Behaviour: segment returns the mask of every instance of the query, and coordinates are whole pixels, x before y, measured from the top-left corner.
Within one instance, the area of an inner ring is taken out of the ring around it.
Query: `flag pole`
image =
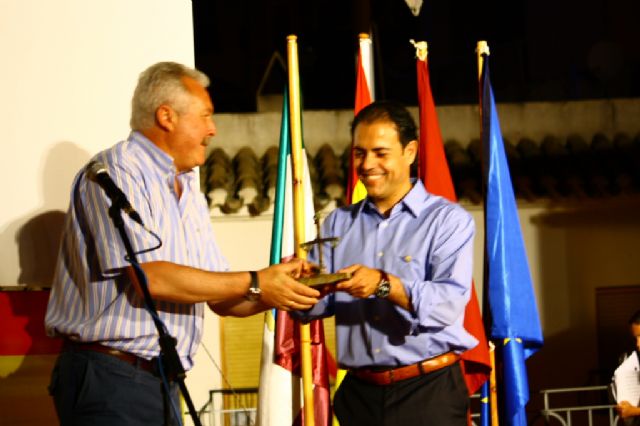
[[[306,251],[300,246],[305,240],[303,177],[303,162],[300,89],[297,41],[297,36],[290,34],[287,38],[289,89],[289,105],[291,133],[291,147],[293,167],[294,230],[295,256],[301,259],[306,259]],[[303,383],[304,419],[304,426],[315,426],[314,411],[310,326],[301,322],[300,327],[301,372]]]
[[[491,366],[491,370],[489,380],[489,394],[491,418],[491,426],[497,426],[499,425],[498,416],[497,383],[496,377],[495,344],[489,340],[489,351]],[[490,52],[486,41],[478,41],[476,49],[478,69],[479,93],[481,132],[485,130],[482,127],[484,122],[483,117],[485,113],[482,108],[483,102],[482,98],[483,94],[482,85],[484,58],[483,54],[489,56]],[[487,278],[487,269],[485,264],[484,283],[486,289]],[[486,231],[486,201],[484,211],[485,233]],[[484,293],[483,298],[488,297]],[[488,306],[485,302],[484,307]],[[486,310],[484,315],[487,315]],[[486,252],[486,243],[485,250]]]

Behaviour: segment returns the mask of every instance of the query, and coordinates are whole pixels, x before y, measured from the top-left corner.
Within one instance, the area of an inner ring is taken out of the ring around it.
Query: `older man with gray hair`
[[[272,307],[283,309],[308,309],[316,303],[320,293],[294,280],[308,265],[298,261],[249,272],[229,272],[227,263],[215,242],[204,196],[200,191],[195,169],[204,163],[207,144],[216,133],[211,99],[206,89],[210,80],[201,72],[176,63],[164,62],[153,65],[141,74],[132,99],[131,133],[127,139],[96,155],[90,164],[99,163],[122,191],[146,227],[126,215],[123,219],[161,320],[169,334],[177,339],[176,349],[183,367],[190,370],[202,335],[204,304],[220,315],[248,316]],[[61,425],[149,425],[176,424],[177,385],[163,386],[158,360],[160,348],[153,317],[146,309],[137,275],[127,259],[125,248],[109,215],[110,199],[83,169],[75,177],[45,323],[49,335],[64,338],[64,346],[52,373],[50,389]],[[160,244],[148,229],[159,236]]]

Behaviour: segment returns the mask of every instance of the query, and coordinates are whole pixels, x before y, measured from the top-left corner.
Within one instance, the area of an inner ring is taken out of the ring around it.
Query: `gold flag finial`
[[[490,52],[488,44],[486,41],[482,40],[477,42],[477,47],[476,51],[478,55],[481,55],[486,54],[488,57],[490,54]]]
[[[424,61],[426,60],[428,53],[428,43],[425,41],[421,41],[417,42],[412,39],[411,38],[410,43],[415,47],[416,51],[416,56],[419,60]]]
[[[478,77],[480,80],[482,76],[482,72],[484,61],[484,56],[488,57],[490,54],[489,47],[487,42],[483,40],[477,42],[476,52],[478,65]]]

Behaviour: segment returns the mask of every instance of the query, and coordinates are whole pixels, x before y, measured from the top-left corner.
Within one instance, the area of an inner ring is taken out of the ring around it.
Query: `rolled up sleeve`
[[[463,317],[464,310],[471,294],[473,258],[473,240],[475,229],[473,219],[466,213],[455,209],[449,214],[445,215],[438,227],[439,230],[434,240],[431,252],[426,260],[427,275],[425,280],[415,279],[415,274],[411,274],[411,268],[395,268],[399,273],[404,286],[413,307],[412,313],[398,307],[398,312],[411,322],[413,331],[417,332],[418,328],[425,329],[442,329],[455,323]]]

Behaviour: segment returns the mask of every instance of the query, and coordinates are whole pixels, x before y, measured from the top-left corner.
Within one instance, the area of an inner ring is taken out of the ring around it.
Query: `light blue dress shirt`
[[[410,364],[451,351],[461,353],[477,345],[478,341],[463,328],[464,310],[471,293],[474,223],[471,215],[458,205],[427,192],[419,179],[403,200],[393,207],[388,218],[383,217],[369,200],[335,210],[325,219],[322,230],[322,237],[341,237],[336,248],[322,247],[327,268],[332,272],[353,264],[361,264],[371,268],[381,269],[400,278],[413,307],[412,313],[388,301],[374,296],[364,299],[355,298],[344,292],[335,292],[325,297],[309,311],[297,314],[307,319],[335,315],[338,361],[342,368],[355,368],[367,366],[397,366]],[[317,252],[313,251],[308,258],[317,262]]]
[[[150,315],[144,307],[143,299],[136,293],[123,268],[129,266],[121,239],[108,214],[111,203],[100,186],[88,180],[82,170],[76,177],[72,187],[70,208],[67,213],[62,242],[45,320],[46,331],[52,336],[63,336],[80,342],[96,342],[149,359],[159,354],[158,333]],[[162,247],[137,255],[138,262],[166,261],[210,271],[227,271],[229,266],[215,243],[206,200],[200,190],[195,171],[177,174],[183,191],[179,199],[174,189],[176,173],[172,158],[139,133],[133,132],[128,139],[97,155],[94,159],[105,164],[111,177],[140,215],[145,225],[161,237]],[[185,369],[190,369],[202,335],[204,303],[186,304],[157,301],[156,307],[170,334],[177,338],[177,350]],[[158,243],[146,230],[123,214],[126,230],[135,251],[152,248]]]

